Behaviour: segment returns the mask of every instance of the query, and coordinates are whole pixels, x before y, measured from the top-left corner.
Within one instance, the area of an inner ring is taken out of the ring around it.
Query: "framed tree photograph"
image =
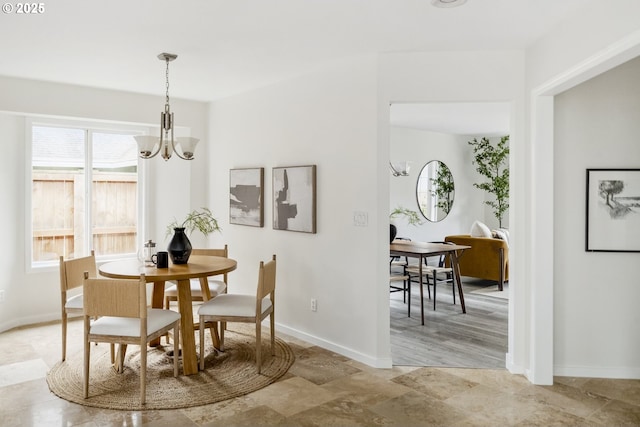
[[[273,168],[273,229],[284,230],[311,233],[316,233],[316,165],[304,166],[282,167]]]
[[[263,203],[264,187],[264,168],[248,168],[244,169],[231,169],[229,180],[229,201],[230,199],[229,215],[230,223],[244,225],[259,227],[263,227],[264,223]]]
[[[640,169],[587,169],[586,184],[586,237],[585,250],[589,252],[640,252]]]

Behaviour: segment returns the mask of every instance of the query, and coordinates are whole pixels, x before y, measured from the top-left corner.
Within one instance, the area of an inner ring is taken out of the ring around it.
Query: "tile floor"
[[[503,370],[483,369],[395,367],[391,369],[375,369],[323,349],[281,336],[290,343],[296,354],[296,362],[282,379],[266,388],[242,397],[210,405],[177,410],[128,412],[97,409],[70,403],[51,394],[44,378],[48,367],[56,363],[60,356],[60,323],[51,323],[12,330],[0,334],[0,426],[264,426],[273,425],[298,426],[387,426],[543,426],[562,425],[589,426],[640,425],[640,380],[616,380],[558,377],[554,386],[534,386],[522,377]],[[70,342],[81,335],[81,322],[75,320],[70,323]],[[72,345],[68,351],[81,351]]]

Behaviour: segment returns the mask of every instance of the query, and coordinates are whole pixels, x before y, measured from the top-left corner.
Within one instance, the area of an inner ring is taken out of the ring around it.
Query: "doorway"
[[[467,142],[474,138],[487,137],[491,140],[509,134],[510,118],[510,103],[393,103],[390,108],[390,163],[408,162],[409,170],[407,175],[396,176],[390,173],[390,212],[398,207],[416,210],[424,222],[416,227],[402,220],[394,221],[398,236],[418,241],[442,241],[447,235],[468,234],[474,220],[482,220],[492,229],[498,229],[498,222],[485,207],[485,193],[472,185],[482,179],[472,164],[472,148]],[[499,297],[486,291],[495,287],[495,283],[478,279],[462,277],[467,313],[463,314],[457,297],[454,305],[451,285],[438,284],[436,310],[433,309],[433,300],[427,298],[427,290],[425,285],[425,325],[420,325],[420,297],[417,283],[412,286],[411,318],[405,296],[400,292],[390,293],[390,312],[391,354],[394,365],[467,367],[472,368],[505,368],[508,345],[508,285]],[[455,181],[455,198],[448,214],[436,221],[421,215],[416,196],[417,179],[423,166],[435,160],[447,165]]]

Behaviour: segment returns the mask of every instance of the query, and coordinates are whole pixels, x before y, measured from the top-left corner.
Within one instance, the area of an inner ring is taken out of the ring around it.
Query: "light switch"
[[[357,211],[355,211],[353,215],[353,220],[354,226],[359,226],[364,227],[368,226],[368,216],[367,212]]]

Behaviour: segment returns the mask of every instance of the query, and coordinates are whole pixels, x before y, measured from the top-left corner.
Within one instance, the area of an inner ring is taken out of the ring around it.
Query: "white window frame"
[[[51,271],[56,270],[59,265],[59,261],[43,262],[34,265],[32,259],[33,237],[32,198],[33,191],[32,184],[32,172],[33,168],[32,157],[32,126],[39,126],[81,129],[90,132],[130,133],[144,135],[149,133],[149,128],[144,126],[115,122],[105,122],[77,119],[62,119],[44,116],[40,117],[32,116],[25,119],[25,211],[29,218],[25,222],[25,264],[27,273]],[[137,167],[138,175],[137,222],[137,249],[141,248],[146,231],[145,227],[147,214],[144,207],[148,192],[148,171],[142,159],[138,157]],[[102,255],[97,258],[98,261],[105,261],[137,257],[136,253],[130,256],[112,255]],[[92,168],[87,168],[85,172],[85,189],[91,188]],[[92,144],[88,144],[85,153],[85,165],[92,157]],[[85,197],[87,216],[91,216],[91,198]],[[84,238],[91,239],[91,233],[88,233]],[[88,248],[92,247],[92,243],[88,241]]]

